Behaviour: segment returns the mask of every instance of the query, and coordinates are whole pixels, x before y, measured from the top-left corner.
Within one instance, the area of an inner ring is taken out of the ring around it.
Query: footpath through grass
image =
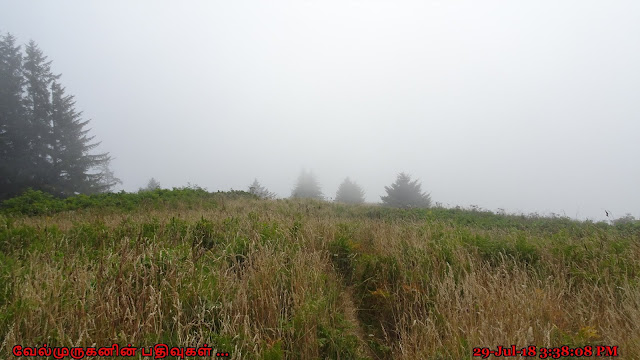
[[[200,189],[176,189],[137,194],[114,194],[57,200],[36,192],[2,203],[0,219],[0,358],[12,358],[12,346],[110,346],[114,343],[148,348],[158,343],[184,347],[208,344],[217,352],[229,352],[232,359],[472,359],[474,347],[549,347],[618,346],[619,359],[635,359],[640,352],[640,227],[636,223],[617,227],[565,219],[497,215],[487,212],[453,209],[399,210],[370,206],[350,206],[312,201],[261,200],[242,192],[212,194]]]

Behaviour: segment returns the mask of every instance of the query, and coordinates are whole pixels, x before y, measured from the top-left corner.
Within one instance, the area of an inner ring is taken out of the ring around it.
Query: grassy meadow
[[[473,347],[537,347],[617,345],[620,359],[640,359],[640,225],[631,223],[618,226],[565,219],[493,214],[487,211],[437,208],[406,210],[299,200],[262,200],[242,192],[214,193],[188,188],[132,194],[106,194],[57,200],[35,192],[4,202],[0,216],[0,358],[12,358],[12,346],[110,346],[113,342],[147,348],[161,342],[173,346],[198,346],[205,343],[238,359],[473,359]]]

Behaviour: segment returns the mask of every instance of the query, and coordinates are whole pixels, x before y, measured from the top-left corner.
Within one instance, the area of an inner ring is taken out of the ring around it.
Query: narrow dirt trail
[[[360,355],[372,359],[379,359],[371,349],[370,349],[367,335],[363,329],[357,315],[357,307],[354,301],[354,292],[351,286],[344,286],[343,290],[341,293],[341,300],[344,312],[344,316],[349,323],[353,324],[352,333],[354,335],[358,338],[361,345],[360,348]]]

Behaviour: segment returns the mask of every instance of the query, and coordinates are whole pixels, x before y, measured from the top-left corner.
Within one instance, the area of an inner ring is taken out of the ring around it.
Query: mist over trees
[[[259,183],[257,179],[254,179],[254,181],[248,188],[250,193],[264,199],[274,199],[276,196],[276,194],[271,192],[266,188]]]
[[[614,225],[619,225],[632,224],[638,221],[632,214],[626,212],[625,216],[612,220],[611,219],[611,224]]]
[[[318,199],[322,200],[324,197],[319,184],[315,175],[311,171],[307,171],[303,170],[300,174],[291,195],[292,198],[307,198]]]
[[[19,194],[28,188],[45,191],[58,196],[68,196],[78,193],[88,194],[108,191],[120,181],[107,171],[110,158],[108,153],[91,154],[91,150],[98,146],[100,142],[93,142],[94,137],[88,135],[90,129],[86,128],[90,120],[82,119],[82,113],[75,110],[74,96],[66,94],[65,89],[59,82],[60,75],[54,75],[51,70],[51,63],[34,42],[30,41],[23,52],[11,33],[0,37],[0,200]]]
[[[336,192],[336,196],[335,201],[337,202],[353,204],[360,204],[364,203],[365,199],[364,197],[365,193],[363,189],[356,183],[352,181],[347,177],[341,184]]]
[[[381,196],[382,203],[386,206],[400,208],[427,208],[431,206],[431,200],[429,195],[422,192],[420,183],[416,180],[412,181],[409,175],[405,173],[399,173],[396,180],[391,186],[384,186],[387,193],[387,196]]]
[[[149,179],[149,180],[144,188],[140,188],[139,191],[153,191],[159,189],[161,189],[161,185],[159,181],[158,181],[153,177]]]

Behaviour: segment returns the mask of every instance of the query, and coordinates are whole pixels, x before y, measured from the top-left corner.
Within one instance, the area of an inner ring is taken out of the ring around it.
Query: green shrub
[[[356,245],[353,241],[353,230],[346,224],[338,224],[338,230],[335,239],[329,243],[329,254],[334,265],[347,282],[351,283],[353,271],[354,262],[356,255]]]
[[[317,336],[319,345],[323,359],[358,359],[358,351],[359,343],[357,337],[348,333],[348,323],[344,320],[342,316],[338,314],[335,319],[336,324],[334,326],[330,326],[320,323],[317,328]]]
[[[265,345],[266,349],[263,351],[262,356],[262,360],[281,360],[285,358],[284,351],[283,352],[281,341],[277,341],[272,345]]]
[[[44,192],[29,189],[22,194],[22,195],[3,201],[1,207],[3,212],[7,214],[41,215],[46,214],[51,214],[60,211],[64,209],[63,203],[52,195]]]
[[[193,238],[193,246],[199,246],[206,249],[210,249],[219,242],[224,239],[220,239],[220,234],[216,231],[214,223],[202,217],[192,228],[191,234]]]
[[[127,193],[123,191],[118,193],[104,193],[89,195],[79,194],[62,199],[45,192],[29,189],[19,196],[3,201],[0,207],[0,213],[8,214],[35,215],[50,215],[62,211],[69,211],[92,208],[109,209],[116,211],[130,211],[140,207],[162,208],[167,207],[171,208],[200,206],[206,208],[215,208],[218,202],[227,199],[249,198],[254,199],[255,195],[242,191],[237,191],[210,193],[199,187],[184,187],[183,188],[163,189],[133,193]]]

